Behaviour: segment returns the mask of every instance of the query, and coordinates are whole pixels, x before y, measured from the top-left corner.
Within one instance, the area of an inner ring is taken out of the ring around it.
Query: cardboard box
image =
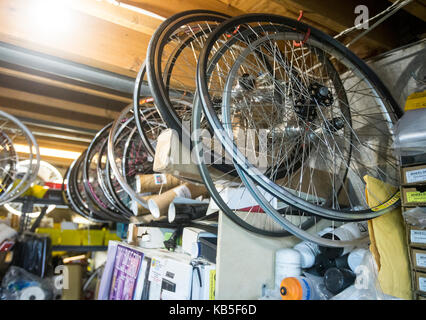
[[[408,244],[412,247],[424,249],[422,248],[426,248],[426,229],[422,229],[418,227],[410,225],[407,224],[407,236]]]
[[[148,279],[150,282],[149,300],[190,300],[192,284],[192,272],[193,268],[189,262],[181,259],[175,258],[170,255],[169,257],[161,256],[154,256],[151,260],[151,265]]]
[[[198,228],[192,227],[186,227],[183,229],[182,240],[182,248],[183,252],[188,254],[192,256],[193,258],[198,257],[199,251],[199,246],[198,242],[200,237],[218,237],[215,234],[207,232],[204,230]]]
[[[62,291],[62,300],[80,300],[82,295],[82,276],[83,270],[81,264],[67,264],[66,267],[68,278],[68,288],[64,288]],[[64,273],[64,278],[66,275]]]
[[[426,248],[425,250],[415,249],[411,248],[411,254],[412,264],[412,268],[416,270],[426,272]]]
[[[421,184],[425,183],[426,185],[426,165],[420,165],[418,166],[406,167],[402,168],[401,172],[402,174],[401,178],[402,184]]]
[[[426,273],[422,272],[415,272],[415,290],[422,294],[426,294]]]
[[[426,206],[426,186],[415,186],[411,187],[404,187],[402,188],[402,192],[403,202],[405,206]]]

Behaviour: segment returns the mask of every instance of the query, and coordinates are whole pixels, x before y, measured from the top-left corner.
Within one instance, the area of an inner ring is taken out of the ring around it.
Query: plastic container
[[[104,243],[105,230],[79,230],[81,234],[82,244],[82,245],[87,246],[102,246]]]
[[[337,228],[332,232],[326,233],[321,237],[328,239],[332,239],[344,241],[349,241],[362,238],[368,235],[368,230],[367,223],[363,222],[351,222],[343,225]],[[355,248],[352,246],[337,248],[319,246],[319,251],[327,256],[331,259],[333,259],[351,252]]]
[[[61,230],[52,228],[37,228],[36,231],[36,233],[41,234],[48,234],[50,237],[53,245],[55,246],[60,245],[61,235]]]
[[[217,245],[217,238],[215,237],[200,237],[198,242],[199,252],[198,256],[203,258],[209,261],[209,262],[216,263]]]
[[[81,236],[81,232],[80,234],[79,230],[68,230],[66,229],[61,231],[61,237],[60,244],[64,246],[80,246],[82,242]]]
[[[104,240],[104,246],[108,246],[109,241],[113,240],[117,241],[121,241],[122,240],[115,232],[111,232],[107,230],[105,231]]]
[[[294,246],[294,249],[300,252],[301,256],[301,267],[304,268],[309,268],[313,266],[315,262],[315,258],[319,253],[319,247],[316,243],[305,241],[303,241]],[[331,232],[334,228],[328,227],[318,233],[319,236],[322,236],[327,233]]]
[[[300,276],[302,272],[301,267],[301,254],[297,250],[288,248],[286,249],[281,249],[276,251],[275,260],[275,287],[279,289],[281,282],[284,278],[291,277],[296,277]]]
[[[338,268],[331,268],[326,271],[324,276],[324,280],[325,286],[331,293],[336,294],[341,292],[350,286],[355,283],[356,276],[350,269]]]
[[[315,288],[315,285],[312,280],[306,277],[301,276],[299,277],[288,277],[282,280],[280,287],[281,300],[318,300],[319,298]]]
[[[356,270],[359,265],[361,265],[362,262],[365,256],[369,250],[358,248],[359,249],[355,249],[349,254],[348,259],[348,266],[352,271],[356,273]]]
[[[314,269],[316,274],[320,276],[324,276],[325,272],[329,269],[334,267],[341,268],[349,268],[348,262],[348,258],[349,254],[333,259],[328,258],[325,254],[318,254],[316,258]]]

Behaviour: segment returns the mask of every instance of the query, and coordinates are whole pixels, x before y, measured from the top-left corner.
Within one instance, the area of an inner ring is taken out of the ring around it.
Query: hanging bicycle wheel
[[[220,210],[239,226],[251,232],[266,236],[277,237],[296,236],[300,239],[312,242],[325,247],[352,247],[360,245],[365,245],[368,240],[364,231],[351,240],[342,241],[335,236],[334,230],[343,224],[342,222],[321,218],[307,213],[290,206],[269,194],[251,180],[249,176],[235,164],[234,170],[241,179],[237,179],[230,175],[218,174],[213,170],[205,156],[204,148],[210,146],[208,131],[199,130],[202,114],[202,107],[195,100],[192,121],[192,128],[194,141],[194,150],[201,176],[212,198]],[[321,237],[318,233],[328,227],[329,239]],[[365,225],[361,225],[357,228],[363,229]],[[207,138],[207,142],[202,141]],[[222,157],[217,159],[221,161]]]
[[[266,213],[258,204],[257,200],[252,196],[250,191],[239,177],[237,168],[232,165],[232,160],[228,162],[229,172],[220,171],[215,169],[210,157],[206,157],[207,152],[205,150],[211,147],[211,139],[209,130],[200,130],[201,123],[203,118],[202,109],[196,98],[194,101],[194,106],[192,118],[192,127],[194,148],[193,150],[201,177],[208,191],[215,206],[223,212],[232,221],[244,229],[259,235],[274,237],[286,237],[294,234],[290,233]],[[301,230],[305,230],[315,227],[321,219],[304,214],[297,210],[293,210],[286,205],[280,209],[286,213],[287,218],[297,225]],[[223,157],[221,156],[215,159],[221,163]],[[271,199],[269,195],[264,195],[268,198]]]
[[[109,131],[113,123],[110,123],[99,132],[92,141],[88,148],[84,158],[82,174],[83,172],[83,184],[86,192],[92,202],[96,204],[97,207],[111,217],[118,219],[122,219],[122,212],[119,206],[108,193],[105,181],[106,177],[105,174],[99,174],[99,167],[106,164],[107,160],[106,152],[102,154],[102,148],[107,142]]]
[[[76,159],[67,170],[62,185],[62,193],[65,201],[71,209],[78,214],[92,222],[103,223],[109,221],[103,218],[96,215],[96,213],[90,210],[87,204],[86,204],[81,201],[82,197],[77,195],[77,190],[73,187],[75,187],[74,180],[75,176],[72,174],[76,163],[79,161]],[[80,157],[83,157],[83,153]]]
[[[146,78],[146,63],[144,62],[141,67],[136,78],[133,96],[133,113],[135,122],[140,136],[147,150],[152,158],[154,158],[157,138],[161,131],[167,128],[167,126],[154,104],[153,98],[151,97],[150,90],[147,89],[148,85]],[[146,109],[150,110],[146,113]]]
[[[217,137],[235,162],[256,184],[276,198],[307,213],[335,220],[349,221],[364,220],[379,216],[398,205],[398,194],[394,194],[378,206],[370,207],[365,198],[366,185],[363,177],[368,175],[385,182],[391,186],[399,184],[398,161],[391,152],[393,137],[393,125],[402,113],[388,91],[369,67],[346,48],[322,32],[295,20],[273,15],[251,14],[228,20],[215,29],[210,35],[200,55],[197,73],[197,83],[204,112]],[[217,95],[222,96],[220,109],[214,99]]]
[[[189,122],[191,118],[191,107],[196,88],[196,67],[199,54],[210,32],[219,24],[230,17],[218,12],[203,10],[194,10],[179,13],[167,19],[157,28],[150,41],[147,53],[147,79],[156,105],[160,114],[169,127],[177,131],[180,137],[183,130],[189,130]],[[188,127],[183,128],[184,122],[188,122]],[[186,100],[187,104],[181,102]],[[183,109],[182,106],[189,106]]]
[[[0,206],[15,199],[24,194],[35,180],[40,166],[40,157],[38,145],[33,135],[23,123],[13,116],[0,110],[0,202]],[[25,170],[18,170],[18,163],[26,160],[28,163]]]
[[[58,183],[62,183],[63,179],[62,175],[57,168],[45,161],[40,161],[40,167],[36,178],[33,183],[39,186],[45,186],[46,182]],[[10,212],[17,215],[22,215],[23,204],[24,203],[20,202],[11,203],[7,203],[3,206]],[[31,163],[29,160],[23,160],[18,163],[17,168],[18,173],[24,173],[29,170],[29,167]],[[31,218],[36,218],[41,212],[44,205],[40,205],[34,204],[32,212],[27,212],[26,215]],[[47,207],[46,214],[48,214],[53,211],[57,206],[52,204]]]
[[[105,195],[109,200],[110,202],[115,204],[122,214],[128,218],[130,218],[133,214],[130,207],[130,197],[120,185],[116,179],[110,168],[109,161],[103,162],[97,162],[97,170],[98,178],[100,182],[100,186]],[[106,140],[100,150],[101,157],[107,158],[107,140]]]
[[[140,135],[135,134],[136,130],[134,112],[134,106],[127,106],[120,114],[113,124],[109,133],[107,150],[108,154],[109,165],[114,175],[118,182],[131,198],[145,208],[148,208],[147,201],[143,198],[147,195],[141,190],[137,190],[137,175],[149,173],[153,173],[153,163],[154,159]],[[150,99],[141,103],[142,107],[138,112],[145,121],[145,115],[157,112]],[[128,130],[130,139],[120,139],[122,130]],[[155,136],[151,135],[151,141],[157,140]],[[143,130],[145,130],[145,122],[141,122]],[[158,130],[154,133],[159,134]]]

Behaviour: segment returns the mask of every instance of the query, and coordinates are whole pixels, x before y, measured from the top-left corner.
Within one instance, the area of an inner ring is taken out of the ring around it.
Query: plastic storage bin
[[[122,239],[120,237],[119,238],[115,232],[111,232],[107,230],[105,231],[104,240],[104,246],[108,246],[109,241],[113,240],[117,241],[121,241]]]
[[[64,246],[80,246],[82,242],[81,236],[81,232],[80,234],[79,230],[62,230],[61,233],[61,237],[60,244]]]
[[[87,246],[103,246],[104,242],[105,232],[104,230],[79,230],[81,235],[82,245]]]
[[[200,237],[199,240],[199,256],[211,262],[212,263],[216,263],[217,245],[217,238],[215,237]]]
[[[61,241],[61,230],[52,228],[37,228],[36,231],[37,234],[46,234],[50,236],[52,245],[57,246],[55,245],[60,245]]]

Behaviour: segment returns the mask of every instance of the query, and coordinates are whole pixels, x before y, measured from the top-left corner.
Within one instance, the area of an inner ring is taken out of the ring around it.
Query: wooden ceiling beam
[[[402,9],[406,11],[412,15],[422,20],[422,21],[426,22],[426,2],[423,0],[419,0],[421,1],[414,1],[408,4],[402,8]],[[390,2],[394,3],[398,0],[389,0]]]
[[[2,103],[2,99],[0,99],[0,109],[13,115],[17,117],[32,118],[30,119],[45,121],[71,126],[91,129],[94,130],[101,130],[104,125],[93,123],[90,118],[85,121],[77,120],[67,117],[63,117],[45,114],[38,112],[23,110],[18,107],[5,107],[6,104]]]
[[[302,21],[330,34],[338,33],[350,27],[354,26],[356,16],[354,12],[355,7],[360,4],[358,0],[328,0],[327,2],[315,0],[258,0],[254,1],[238,0],[220,0],[247,13],[273,13],[293,18],[297,18],[301,9],[304,13]],[[390,49],[395,48],[396,42],[393,31],[384,21],[384,23],[365,35],[362,41],[367,42],[373,46],[385,49]],[[372,0],[365,0],[365,4],[370,8],[371,15],[377,6]]]
[[[154,33],[158,26],[161,24],[162,20],[152,17],[118,6],[106,1],[90,0],[66,0],[65,5],[70,8],[75,10],[124,27],[146,34],[150,36]]]
[[[112,120],[116,118],[121,113],[113,111],[87,105],[59,99],[35,94],[18,90],[10,89],[11,88],[0,87],[0,97],[4,97],[9,99],[13,99],[19,101],[33,103],[59,109],[66,110],[71,110],[74,112],[108,118]]]
[[[201,9],[210,10],[227,14],[231,16],[235,16],[244,14],[245,12],[234,6],[223,1],[217,0],[176,0],[170,1],[148,0],[120,0],[120,2],[140,8],[156,14],[161,16],[167,18],[175,14],[183,11],[192,10],[197,10]]]
[[[9,43],[26,48],[101,69],[129,76],[134,78],[145,58],[147,47],[151,36],[93,16],[65,7],[62,13],[63,19],[59,20],[52,9],[51,15],[46,15],[44,24],[41,18],[36,15],[41,13],[34,10],[44,1],[28,0],[16,0],[12,1],[0,0],[0,40]]]

